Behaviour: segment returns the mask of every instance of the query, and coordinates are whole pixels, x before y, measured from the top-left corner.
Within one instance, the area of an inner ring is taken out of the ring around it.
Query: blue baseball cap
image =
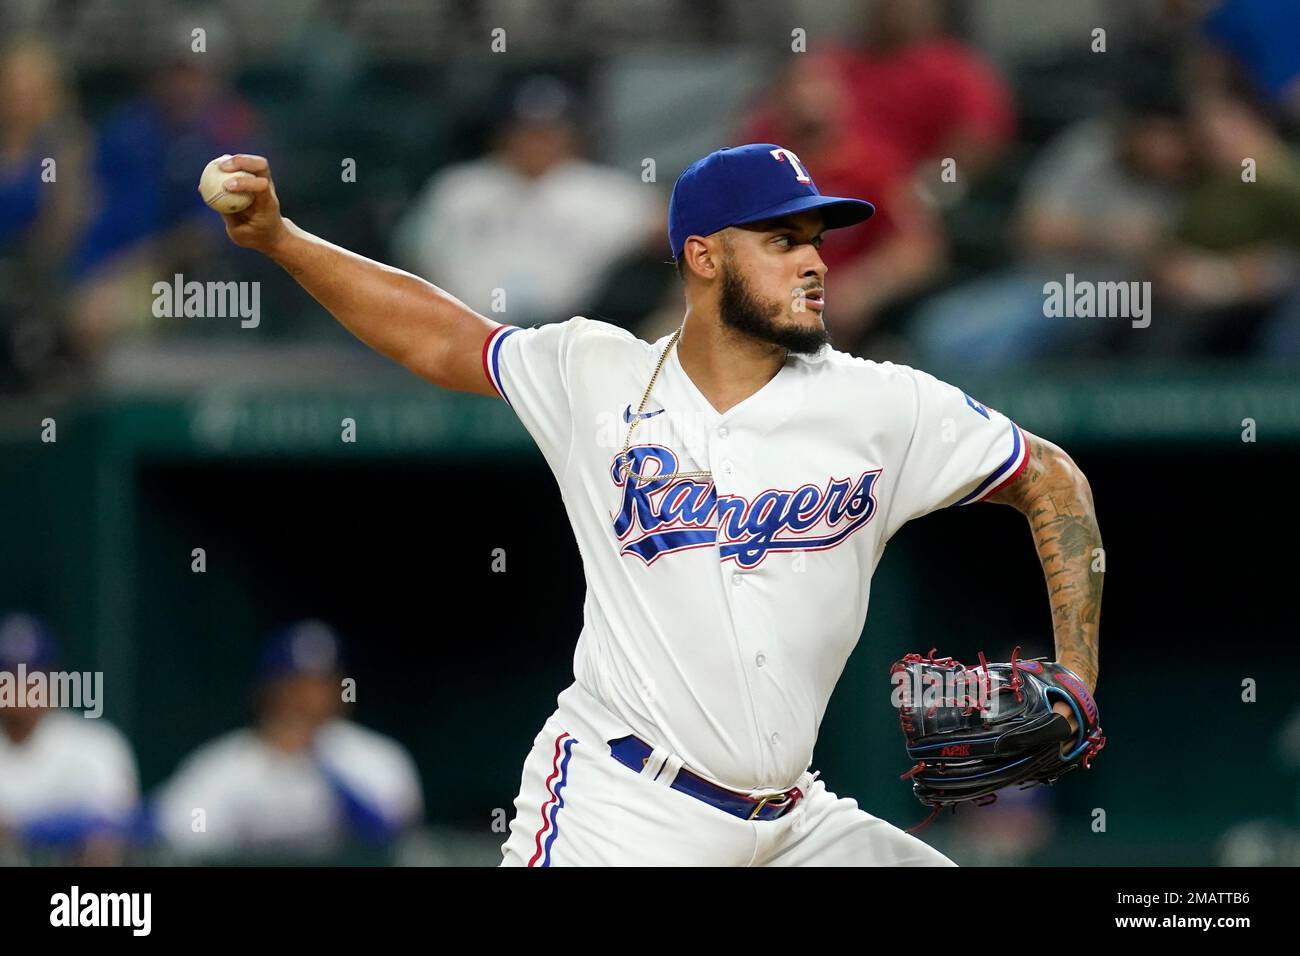
[[[273,632],[264,645],[257,664],[257,678],[260,683],[301,674],[314,674],[320,676],[329,676],[337,672],[343,664],[344,651],[343,642],[334,630],[319,620],[309,619],[296,622]]]
[[[0,671],[16,671],[20,664],[33,671],[52,669],[58,657],[57,644],[49,627],[40,617],[26,613],[10,613],[0,617]]]
[[[867,220],[876,210],[869,201],[821,195],[807,170],[794,152],[774,144],[760,143],[719,149],[692,164],[676,179],[669,206],[669,237],[673,258],[680,258],[686,239],[692,235],[707,236],[727,227],[814,210],[822,211],[826,229],[850,226]]]

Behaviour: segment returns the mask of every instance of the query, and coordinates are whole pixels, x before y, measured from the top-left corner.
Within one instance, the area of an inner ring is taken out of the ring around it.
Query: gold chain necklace
[[[692,478],[712,480],[712,474],[708,471],[678,471],[667,474],[644,477],[639,472],[633,472],[628,457],[633,432],[640,420],[651,393],[654,384],[661,370],[669,351],[675,347],[684,328],[684,324],[676,330],[660,356],[636,413],[632,418],[626,437],[624,447],[619,457],[619,476],[625,482],[630,474],[635,478],[638,484],[651,481],[664,481],[681,478]]]

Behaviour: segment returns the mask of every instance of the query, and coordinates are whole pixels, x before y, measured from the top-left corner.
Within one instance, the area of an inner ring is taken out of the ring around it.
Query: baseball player
[[[58,680],[60,652],[55,636],[44,620],[27,613],[0,614],[0,865],[12,865],[16,860],[40,859],[100,866],[122,863],[139,800],[139,782],[135,755],[125,735],[109,721],[46,702],[38,703],[15,698],[11,692],[21,677],[42,674],[49,683]],[[8,858],[6,843],[15,844],[14,858]]]
[[[342,716],[340,681],[344,657],[342,640],[326,623],[310,618],[277,630],[266,642],[256,668],[257,718],[253,726],[224,733],[189,754],[155,797],[153,812],[156,829],[180,858],[217,859],[270,853],[309,859],[340,851],[348,841],[390,846],[421,817],[423,808],[418,774],[413,759],[401,744]]]
[[[829,791],[809,765],[829,697],[863,628],[873,572],[888,541],[907,521],[943,507],[998,500],[1028,515],[1049,585],[1058,660],[1095,686],[1101,578],[1091,570],[1101,545],[1088,484],[1069,456],[958,389],[911,368],[857,358],[831,348],[823,319],[831,289],[819,251],[824,231],[864,221],[875,211],[869,202],[821,195],[798,155],[776,144],[752,144],[713,152],[682,172],[670,197],[669,240],[686,293],[681,328],[653,343],[584,316],[525,329],[496,323],[425,281],[330,245],[281,217],[266,158],[239,154],[224,165],[254,174],[230,180],[228,189],[255,195],[248,210],[225,218],[231,240],[269,255],[356,336],[437,386],[496,397],[509,403],[541,450],[560,487],[583,560],[588,586],[572,684],[563,691],[525,761],[502,865],[953,865],[927,844]],[[1053,707],[1077,727],[1067,706]]]

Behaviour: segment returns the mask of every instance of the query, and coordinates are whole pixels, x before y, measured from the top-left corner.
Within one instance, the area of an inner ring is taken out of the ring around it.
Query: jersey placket
[[[723,586],[728,599],[739,664],[744,674],[749,697],[757,746],[762,757],[760,764],[765,778],[772,767],[771,753],[780,743],[779,733],[766,724],[761,699],[766,696],[756,684],[763,680],[775,681],[774,661],[770,661],[765,619],[762,613],[756,588],[763,571],[761,566],[746,570],[733,560],[722,560],[720,550],[725,538],[720,519],[718,533],[719,567],[723,575]],[[747,487],[752,498],[754,482],[740,472],[749,465],[732,447],[732,427],[720,422],[714,429],[709,442],[711,460],[720,462],[714,471],[715,489],[719,495],[744,495]]]
[[[753,739],[757,750],[759,779],[768,777],[773,767],[772,752],[781,742],[779,732],[772,729],[763,719],[762,692],[756,685],[759,680],[775,680],[768,641],[764,640],[765,628],[763,613],[757,603],[756,576],[762,573],[761,566],[746,570],[733,560],[722,560],[721,548],[724,543],[724,529],[719,515],[715,548],[718,572],[730,614],[737,664],[743,674],[749,705]],[[724,413],[719,413],[693,383],[680,364],[674,348],[669,370],[674,389],[689,400],[692,420],[702,422],[703,440],[688,444],[689,452],[696,457],[702,448],[708,457],[698,465],[711,471],[715,495],[721,496],[737,495],[751,499],[758,487],[746,470],[751,465],[742,445],[747,431],[739,419],[756,413],[794,371],[787,368],[757,392]]]

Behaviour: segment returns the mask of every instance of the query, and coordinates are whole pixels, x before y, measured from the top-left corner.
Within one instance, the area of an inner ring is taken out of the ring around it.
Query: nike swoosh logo
[[[641,413],[637,416],[634,416],[630,404],[625,407],[623,415],[625,423],[631,424],[634,418],[643,419],[655,416],[665,411],[665,409],[660,409],[652,411]]]

